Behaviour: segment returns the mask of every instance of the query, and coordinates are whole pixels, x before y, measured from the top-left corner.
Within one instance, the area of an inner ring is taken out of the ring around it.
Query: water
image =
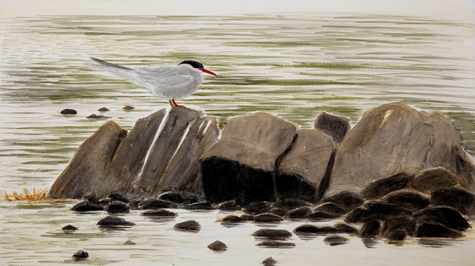
[[[0,29],[4,36],[0,58],[0,188],[10,193],[25,188],[48,188],[67,165],[79,145],[106,121],[85,119],[103,106],[111,109],[106,115],[127,129],[131,129],[136,120],[169,105],[166,101],[155,98],[146,90],[88,67],[90,55],[128,66],[174,64],[186,59],[198,60],[219,76],[207,76],[200,91],[179,103],[219,117],[221,128],[229,117],[260,111],[267,111],[310,129],[314,119],[322,110],[351,118],[353,124],[371,107],[390,102],[401,102],[423,110],[442,110],[460,132],[466,151],[475,156],[475,67],[472,47],[467,44],[473,37],[474,26],[461,21],[435,17],[330,15],[324,14],[277,14],[216,17],[92,16],[59,16],[1,19]],[[72,254],[79,249],[86,249],[92,257],[86,263],[94,265],[241,265],[245,264],[260,265],[261,261],[270,256],[286,265],[333,264],[390,264],[399,265],[402,261],[419,265],[430,263],[434,265],[468,265],[474,261],[475,241],[451,241],[441,249],[411,239],[408,245],[394,246],[379,242],[369,249],[359,238],[351,238],[349,244],[332,248],[320,239],[302,240],[294,235],[290,241],[297,247],[288,249],[269,249],[256,247],[257,241],[249,235],[260,227],[254,224],[246,224],[228,229],[214,222],[222,214],[215,212],[196,213],[180,211],[180,216],[173,221],[159,223],[151,221],[134,212],[124,217],[138,225],[124,231],[103,232],[94,224],[106,214],[80,215],[67,211],[73,202],[41,202],[36,204],[1,202],[0,207],[0,262],[9,265],[70,264]],[[175,233],[172,224],[189,218],[199,221],[204,226],[198,234]],[[214,254],[205,246],[218,239],[226,243],[230,249],[222,254]],[[81,228],[78,232],[67,235],[58,230],[69,223]],[[78,110],[78,116],[64,117],[58,113],[67,107]],[[292,230],[303,222],[285,222],[277,227]],[[130,103],[137,108],[128,112],[121,110],[125,103]],[[138,244],[133,246],[123,246],[127,238]]]

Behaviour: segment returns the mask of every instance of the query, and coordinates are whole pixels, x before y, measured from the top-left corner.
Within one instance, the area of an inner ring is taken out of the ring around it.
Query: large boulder
[[[300,198],[309,201],[318,201],[326,188],[325,184],[330,180],[324,180],[324,176],[329,179],[331,175],[325,175],[327,168],[332,166],[332,164],[329,165],[330,159],[336,150],[336,145],[331,137],[319,130],[313,129],[302,129],[297,132],[296,137],[289,150],[283,158],[276,173],[276,184],[278,196],[284,198]]]
[[[55,198],[80,198],[84,195],[99,192],[103,190],[108,190],[111,184],[102,182],[111,164],[111,161],[118,147],[128,132],[113,121],[104,124],[90,137],[81,145],[69,164],[53,184],[48,194],[48,197]]]
[[[431,112],[418,111],[403,104],[387,104],[368,110],[361,119],[346,136],[341,143],[336,156],[329,189],[326,193],[332,194],[342,190],[354,190],[359,191],[372,182],[402,173],[411,176],[418,172],[428,169],[442,167],[457,175],[459,185],[472,192],[474,191],[475,168],[473,162],[463,149],[459,134],[442,113],[437,111]]]
[[[298,126],[268,113],[259,112],[252,114],[228,119],[226,125],[223,130],[221,140],[209,148],[202,157],[203,188],[207,199],[213,203],[235,199],[241,204],[246,204],[255,201],[275,199],[275,169],[279,158],[288,148],[294,139]]]

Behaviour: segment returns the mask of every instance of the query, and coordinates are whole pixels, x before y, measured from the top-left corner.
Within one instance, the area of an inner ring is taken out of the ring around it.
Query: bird
[[[143,87],[150,91],[153,95],[169,101],[171,107],[186,107],[183,105],[178,105],[175,100],[184,98],[196,92],[201,85],[202,81],[202,73],[205,73],[216,76],[218,75],[204,68],[203,64],[197,61],[191,60],[187,60],[183,61],[177,65],[171,65],[151,67],[138,67],[132,68],[118,65],[93,57],[90,58],[94,61],[93,67],[109,72],[128,81]]]

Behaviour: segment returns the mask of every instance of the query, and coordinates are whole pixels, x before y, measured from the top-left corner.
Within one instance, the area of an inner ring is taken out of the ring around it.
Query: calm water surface
[[[0,58],[0,189],[8,192],[49,187],[66,166],[79,145],[106,121],[85,119],[103,106],[110,109],[105,115],[127,129],[131,129],[136,120],[169,105],[166,101],[155,98],[146,90],[88,67],[89,56],[93,56],[128,66],[174,64],[186,59],[200,60],[209,69],[217,73],[217,77],[207,76],[199,92],[179,103],[218,116],[221,128],[228,117],[265,110],[307,128],[312,127],[314,118],[323,110],[350,117],[353,124],[371,107],[390,102],[402,102],[419,109],[443,111],[459,131],[467,151],[475,155],[475,68],[472,45],[474,26],[454,19],[422,17],[388,16],[362,16],[289,14],[216,17],[142,17],[130,16],[112,17],[80,16],[18,18],[2,19],[0,26],[3,37]],[[35,204],[0,202],[0,263],[8,265],[56,265],[76,263],[100,265],[260,265],[261,261],[270,256],[286,265],[343,265],[381,265],[385,264],[432,265],[471,265],[475,259],[475,241],[451,241],[442,247],[413,240],[402,246],[387,245],[381,242],[369,244],[352,237],[347,245],[329,247],[320,238],[304,240],[294,236],[288,241],[297,244],[293,249],[269,249],[256,247],[257,241],[249,235],[262,226],[250,223],[227,229],[214,221],[225,214],[215,212],[180,212],[180,216],[173,221],[159,222],[144,218],[134,211],[124,217],[138,225],[123,231],[101,231],[95,224],[107,214],[78,215],[68,211],[74,202],[42,202]],[[177,233],[173,229],[173,223],[193,218],[204,226],[198,234]],[[226,243],[230,249],[221,255],[210,251],[205,246],[218,239]],[[71,255],[79,249],[86,249],[92,258],[85,262],[72,262]],[[65,234],[58,229],[68,224],[73,224],[81,229],[73,234]],[[66,107],[78,110],[78,116],[64,117],[58,113]],[[303,222],[285,222],[277,227],[292,230]],[[121,107],[130,102],[136,109],[126,112]],[[127,239],[136,242],[134,246],[122,245]]]

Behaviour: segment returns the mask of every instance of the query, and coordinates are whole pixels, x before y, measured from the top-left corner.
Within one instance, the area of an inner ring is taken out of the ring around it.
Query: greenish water
[[[315,117],[322,111],[350,117],[353,124],[370,108],[386,103],[401,102],[423,110],[441,110],[460,132],[467,152],[475,155],[475,67],[472,45],[474,25],[435,17],[385,16],[358,16],[315,14],[277,14],[216,17],[176,17],[132,16],[110,17],[88,16],[62,16],[1,19],[0,29],[3,35],[0,57],[0,188],[8,192],[49,187],[66,166],[79,145],[106,121],[85,119],[103,106],[111,110],[104,114],[127,129],[131,129],[137,119],[169,106],[167,101],[155,98],[146,90],[88,67],[89,57],[93,56],[128,66],[176,64],[186,59],[196,59],[219,76],[207,76],[200,91],[179,103],[218,117],[222,128],[229,117],[260,111],[267,111],[306,128],[311,128]],[[105,214],[86,216],[71,214],[66,203],[40,203],[29,208],[24,204],[2,203],[0,227],[0,261],[13,265],[47,265],[72,263],[70,256],[80,248],[89,248],[94,257],[88,262],[95,265],[137,265],[141,263],[153,265],[193,265],[197,261],[202,265],[242,265],[240,258],[256,266],[269,255],[289,265],[317,249],[321,250],[319,260],[324,263],[362,263],[369,255],[378,266],[387,261],[384,255],[403,256],[409,259],[423,258],[434,265],[469,264],[474,248],[473,242],[454,242],[439,252],[419,243],[397,247],[378,244],[376,250],[366,249],[360,239],[351,239],[348,245],[329,248],[321,240],[311,241],[293,239],[298,248],[282,250],[256,248],[254,239],[248,236],[258,227],[250,224],[231,231],[215,224],[217,213],[183,213],[183,217],[190,217],[205,223],[204,235],[179,235],[170,229],[175,222],[154,224],[135,213],[130,215],[130,219],[140,225],[124,232],[101,232],[94,223]],[[236,246],[218,257],[204,247],[214,241],[215,236]],[[66,235],[56,230],[74,221],[86,230],[78,234]],[[63,117],[58,111],[70,107],[79,111],[77,116]],[[126,239],[137,239],[138,246],[122,246]],[[135,109],[128,112],[121,110],[125,103],[132,103]],[[281,226],[291,230],[300,224],[289,222]],[[444,252],[451,254],[452,261],[444,260]],[[348,253],[348,257],[338,257],[341,249]]]

